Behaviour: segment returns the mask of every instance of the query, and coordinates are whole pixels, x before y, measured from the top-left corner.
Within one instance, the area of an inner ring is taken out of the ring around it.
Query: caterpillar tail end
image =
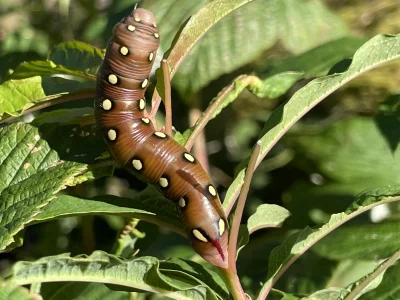
[[[223,249],[219,241],[220,240],[212,240],[211,243],[214,246],[218,252],[219,256],[215,256],[215,254],[212,258],[208,258],[208,261],[218,267],[226,269],[227,267],[228,269],[228,256],[227,249]]]

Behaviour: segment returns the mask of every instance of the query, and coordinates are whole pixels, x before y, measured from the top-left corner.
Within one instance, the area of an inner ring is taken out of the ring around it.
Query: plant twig
[[[163,59],[162,64],[163,73],[164,77],[164,91],[165,97],[164,102],[166,114],[165,123],[165,133],[171,136],[172,136],[172,114],[171,93],[171,85],[169,71],[168,64],[166,59]]]
[[[232,292],[235,299],[246,299],[246,296],[242,288],[237,274],[236,261],[237,242],[238,238],[239,230],[243,213],[253,174],[254,174],[255,167],[260,151],[261,146],[260,142],[257,142],[254,149],[252,154],[247,168],[243,186],[242,187],[237,205],[233,219],[232,226],[230,232],[228,250],[228,267],[226,270],[226,275],[230,287]]]
[[[400,249],[399,249],[386,260],[376,268],[373,272],[369,274],[364,278],[360,281],[358,283],[355,287],[344,299],[345,300],[351,300],[356,299],[363,290],[375,279],[383,272],[388,268],[394,264],[399,258],[400,260]]]
[[[51,106],[71,101],[79,100],[87,98],[91,98],[95,97],[95,91],[93,90],[94,91],[89,91],[72,94],[71,94],[58,98],[47,101],[34,106],[22,112],[20,115],[16,116],[11,116],[0,120],[0,124],[11,121],[16,118],[26,114],[34,112]]]

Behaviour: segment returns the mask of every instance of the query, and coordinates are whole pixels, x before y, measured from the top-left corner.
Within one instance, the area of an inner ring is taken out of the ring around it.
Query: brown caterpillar
[[[212,184],[211,180],[196,158],[172,138],[163,132],[156,130],[150,120],[146,116],[146,105],[144,95],[149,83],[149,77],[159,44],[159,35],[153,14],[145,9],[135,8],[131,14],[120,22],[114,27],[113,36],[108,45],[105,58],[97,76],[97,88],[95,102],[95,112],[97,124],[103,133],[111,154],[119,164],[142,180],[157,186],[166,198],[176,203],[180,211],[185,230],[192,243],[192,247],[205,259],[216,266],[227,268],[228,260],[227,252],[228,236],[228,224],[216,190]]]

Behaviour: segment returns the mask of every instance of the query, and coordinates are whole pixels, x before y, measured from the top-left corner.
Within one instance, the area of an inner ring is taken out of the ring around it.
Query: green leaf
[[[274,74],[291,71],[303,72],[304,77],[307,78],[326,75],[332,66],[341,60],[352,57],[358,48],[368,40],[354,37],[344,37],[318,46],[299,55],[274,61],[267,61],[265,65],[260,68],[259,71],[263,76],[270,76]]]
[[[347,34],[348,30],[345,24],[335,13],[330,11],[325,5],[323,1],[315,0],[285,0],[278,1],[277,24],[283,45],[289,50],[294,53],[300,53],[312,48],[319,44],[342,37]]]
[[[173,81],[174,86],[180,92],[183,97],[188,97],[205,86],[212,80],[218,78],[220,75],[228,73],[252,61],[262,54],[263,51],[273,46],[277,38],[277,31],[269,29],[274,28],[275,17],[273,12],[277,5],[278,0],[268,1],[254,1],[234,11],[217,23],[207,33],[196,45],[182,64]],[[202,24],[198,23],[194,29]]]
[[[170,69],[171,78],[172,78],[185,58],[196,44],[213,25],[230,13],[236,9],[249,2],[254,0],[213,0],[215,1],[209,2],[196,13],[184,24],[179,32],[179,36],[175,38],[167,59],[168,65]],[[163,93],[164,89],[163,84],[163,80],[157,80],[157,89],[163,99]],[[162,70],[160,67],[157,71],[157,77],[162,79]]]
[[[183,30],[194,32],[201,35],[208,30],[207,34],[196,44],[188,56],[186,50],[178,49],[181,45],[173,46],[169,60],[169,64],[172,69],[172,74],[176,72],[175,58],[171,59],[175,51],[181,60],[187,55],[173,83],[180,93],[185,97],[197,92],[211,81],[219,77],[253,61],[262,54],[265,50],[271,48],[280,38],[289,50],[295,53],[302,52],[325,41],[345,35],[347,31],[345,24],[333,14],[318,0],[309,1],[297,0],[274,0],[268,1],[258,0],[252,2],[229,14],[218,22],[217,17],[214,22],[215,26],[211,28],[204,26],[205,22],[189,19]],[[196,14],[191,18],[196,18],[203,10],[210,16],[214,16],[215,12],[206,5]],[[301,19],[302,26],[293,27],[293,19]],[[167,20],[178,14],[170,11]],[[306,17],[309,22],[302,22]],[[158,87],[162,86],[160,79]],[[295,9],[299,6],[303,9]],[[224,11],[220,7],[219,11]],[[171,30],[167,33],[171,35]],[[194,10],[191,6],[190,11]]]
[[[290,216],[290,212],[281,206],[268,204],[263,204],[259,206],[254,214],[250,216],[247,222],[247,226],[250,234],[256,231],[265,228],[277,228],[281,227],[284,221]]]
[[[377,288],[361,296],[358,300],[379,300],[400,299],[400,265],[398,262],[397,264],[389,268],[385,273],[383,277],[382,281]]]
[[[103,284],[92,283],[88,282],[62,282],[58,283],[53,283],[43,284],[41,290],[41,294],[43,299],[50,300],[72,300],[95,299],[120,300],[132,300],[129,292],[121,291],[115,291],[110,289]]]
[[[374,271],[375,268],[379,265],[379,261],[374,260],[374,261],[349,260],[348,260],[344,260],[339,262],[336,268],[332,274],[329,280],[330,284],[334,282],[335,287],[346,287],[353,283],[357,282],[366,275]]]
[[[84,178],[74,178],[86,170],[86,165],[60,160],[58,154],[50,148],[46,141],[41,138],[39,131],[35,128],[27,124],[13,124],[6,127],[0,128],[0,172],[1,176],[0,185],[0,250],[3,250],[14,241],[14,236],[24,228],[24,225],[31,221],[39,213],[41,208],[45,206],[54,198],[54,194],[68,186],[74,185]]]
[[[0,74],[0,83],[1,83],[6,80],[18,65],[24,61],[31,60],[36,60],[41,59],[41,57],[38,53],[34,52],[27,52],[13,51],[15,52],[8,53],[4,55],[0,56],[0,67],[1,65]]]
[[[316,166],[319,173],[337,182],[353,184],[356,182],[365,182],[370,187],[383,185],[400,182],[400,175],[398,171],[400,167],[400,150],[393,153],[388,145],[387,141],[380,131],[375,122],[372,118],[354,117],[335,123],[319,134],[317,135],[300,135],[290,139],[294,144],[295,148],[299,151]],[[391,127],[392,130],[397,127]]]
[[[183,234],[181,227],[181,221],[175,209],[175,205],[170,201],[166,199],[157,191],[153,188],[148,188],[132,198],[127,198],[107,195],[103,196],[98,196],[93,199],[83,199],[66,195],[60,195],[43,208],[41,212],[34,217],[33,221],[29,225],[50,220],[61,217],[66,217],[84,215],[117,215],[139,219],[169,227]]]
[[[98,69],[104,57],[104,52],[101,50],[91,45],[76,41],[72,41],[56,45],[50,54],[48,60],[36,61],[30,61],[22,63],[16,68],[11,77],[14,79],[21,79],[40,75],[41,76],[46,76],[58,74],[70,75],[89,79],[95,81]]]
[[[83,199],[67,195],[59,195],[46,206],[42,210],[39,214],[35,216],[33,223],[48,221],[61,217],[67,217],[83,215],[99,215],[104,214],[137,217],[147,214],[151,215],[152,213],[142,210],[129,207],[125,207],[122,205],[118,205],[118,200],[113,204],[105,202],[87,199]]]
[[[288,72],[286,73],[276,74],[263,80],[255,76],[243,75],[234,80],[232,84],[228,86],[215,98],[211,102],[209,106],[213,105],[217,101],[224,95],[223,101],[217,105],[217,107],[211,119],[215,118],[226,107],[235,100],[236,100],[239,94],[246,88],[258,97],[263,98],[274,99],[283,95],[292,87],[294,83],[302,77],[301,73]],[[227,93],[226,96],[223,94]]]
[[[152,257],[143,257],[126,260],[120,259],[114,256],[101,251],[96,251],[89,256],[83,255],[74,257],[64,254],[42,258],[34,262],[19,262],[14,265],[11,281],[17,284],[29,284],[39,282],[68,281],[105,283],[125,287],[132,288],[136,290],[152,292],[158,294],[174,299],[223,299],[209,286],[200,280],[205,272],[209,272],[199,265],[191,262],[191,273],[186,273],[187,270],[181,271],[177,271],[175,266],[172,267],[166,264],[165,268],[161,266],[158,260]]]
[[[378,35],[370,40],[365,44],[355,53],[352,63],[346,72],[318,78],[310,82],[304,87],[296,92],[288,102],[281,105],[272,113],[260,135],[261,149],[257,164],[258,165],[277,142],[298,120],[316,105],[336,90],[351,80],[370,70],[400,57],[400,35]],[[228,190],[223,204],[224,208],[229,207],[237,196],[243,183],[245,171],[242,168]]]
[[[318,291],[306,297],[300,298],[303,300],[339,300],[346,292],[346,290],[342,288],[331,287],[331,288],[326,289]]]
[[[31,122],[38,126],[42,125],[46,123],[60,123],[64,125],[77,124],[82,124],[84,119],[94,118],[94,112],[93,108],[85,107],[80,108],[60,109],[42,113]]]
[[[96,77],[98,69],[103,61],[105,53],[105,50],[100,49],[92,45],[77,41],[71,41],[59,44],[53,48],[49,56],[49,60],[53,61],[55,64],[60,65],[72,70],[78,70],[82,71],[86,74]]]
[[[206,284],[223,299],[229,299],[229,292],[223,281],[218,274],[214,272],[203,267],[199,268],[198,264],[194,262],[189,260],[176,259],[172,259],[166,261],[160,262],[160,270],[164,271],[168,270],[171,275],[173,271],[181,273],[185,273],[185,275],[191,275],[193,280],[197,281],[201,284],[202,282]]]
[[[339,228],[313,247],[313,250],[319,255],[333,260],[354,259],[370,260],[375,259],[382,259],[387,257],[400,248],[400,242],[399,235],[400,225],[397,221],[374,224],[360,224]],[[342,246],[346,244],[346,248]]]
[[[29,294],[28,290],[20,286],[18,286],[10,282],[0,280],[0,299],[3,300],[40,300],[43,298],[39,295]]]
[[[388,187],[368,190],[360,194],[355,201],[346,212],[332,215],[328,223],[317,229],[312,229],[308,227],[299,232],[292,235],[281,245],[275,248],[271,253],[269,258],[268,273],[267,280],[262,289],[260,295],[268,292],[276,281],[280,278],[284,271],[291,265],[306,251],[329,233],[341,225],[362,213],[380,204],[387,203],[400,200],[400,186]]]
[[[189,17],[194,14],[207,3],[207,0],[190,1],[182,0],[165,0],[161,1],[147,0],[143,0],[140,6],[154,12],[161,37],[160,42],[161,53],[165,53],[171,46],[171,44],[180,27],[186,22]]]
[[[72,80],[68,80],[63,78],[51,77],[44,77],[36,76],[30,78],[18,80],[9,80],[0,85],[0,118],[5,113],[12,115],[17,115],[22,111],[27,109],[35,104],[59,98],[64,96],[92,91],[96,85],[92,82],[86,82],[82,83]],[[89,96],[85,94],[81,97],[83,98]]]

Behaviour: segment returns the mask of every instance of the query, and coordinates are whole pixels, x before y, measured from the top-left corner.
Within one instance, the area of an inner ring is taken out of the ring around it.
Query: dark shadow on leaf
[[[396,94],[398,95],[393,95],[388,98],[379,106],[375,121],[380,131],[386,140],[393,154],[396,150],[400,141],[400,130],[399,132],[400,124],[400,94]]]

